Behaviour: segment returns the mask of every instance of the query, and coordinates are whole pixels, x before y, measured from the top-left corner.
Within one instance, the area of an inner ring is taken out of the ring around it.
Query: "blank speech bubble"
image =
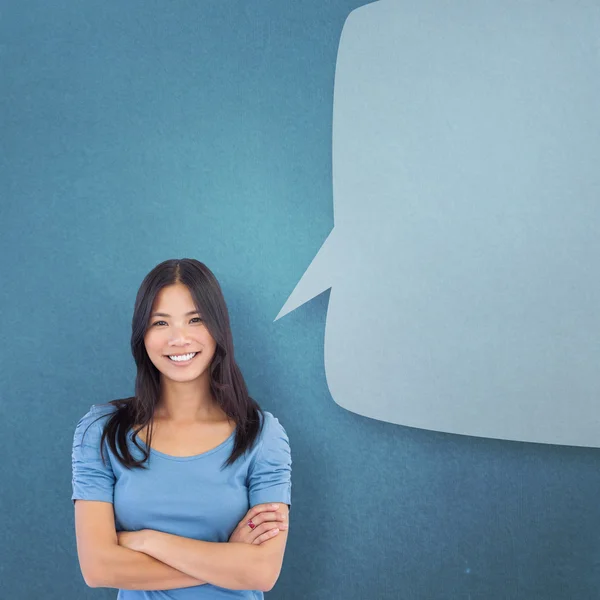
[[[278,315],[276,320],[331,287],[325,334],[325,370],[332,398],[343,408],[371,418],[430,430],[523,441],[588,446],[599,446],[600,294],[598,260],[600,256],[600,18],[594,2],[403,2],[386,0],[352,11],[342,31],[335,76],[333,131],[333,170],[334,228]]]

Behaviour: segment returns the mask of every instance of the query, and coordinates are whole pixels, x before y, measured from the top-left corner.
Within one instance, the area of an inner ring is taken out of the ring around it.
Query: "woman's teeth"
[[[173,361],[178,362],[183,362],[189,360],[194,357],[197,353],[188,353],[190,354],[180,355],[171,355],[167,356]]]

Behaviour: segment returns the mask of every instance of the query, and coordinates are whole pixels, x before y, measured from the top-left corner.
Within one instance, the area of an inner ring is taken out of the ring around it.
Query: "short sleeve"
[[[289,440],[285,430],[277,418],[265,411],[265,421],[261,435],[262,439],[255,459],[249,471],[249,503],[251,507],[263,503],[281,502],[291,505],[291,454]]]
[[[115,479],[106,448],[104,454],[106,464],[103,463],[100,453],[100,441],[105,420],[94,405],[86,415],[80,419],[75,429],[72,452],[72,500],[80,499],[85,500],[97,500],[113,503],[113,495]]]

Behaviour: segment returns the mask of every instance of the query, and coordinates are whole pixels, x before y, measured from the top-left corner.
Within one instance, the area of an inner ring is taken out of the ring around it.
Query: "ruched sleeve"
[[[106,445],[104,453],[106,464],[103,463],[100,453],[100,441],[105,420],[101,412],[94,405],[79,421],[75,430],[72,452],[72,501],[77,499],[106,501],[112,503],[115,478],[109,458]]]
[[[291,464],[292,464],[289,440],[285,430],[277,418],[270,413],[265,411],[265,422],[263,427],[261,444],[258,449],[256,457],[249,470],[249,503],[251,507],[263,503],[281,502],[282,503],[291,504]]]

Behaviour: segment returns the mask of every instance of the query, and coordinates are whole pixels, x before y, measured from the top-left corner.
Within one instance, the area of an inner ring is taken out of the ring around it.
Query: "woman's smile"
[[[190,364],[195,356],[201,352],[191,352],[193,353],[181,354],[174,354],[165,356],[170,362],[175,364],[179,366],[184,366]]]

